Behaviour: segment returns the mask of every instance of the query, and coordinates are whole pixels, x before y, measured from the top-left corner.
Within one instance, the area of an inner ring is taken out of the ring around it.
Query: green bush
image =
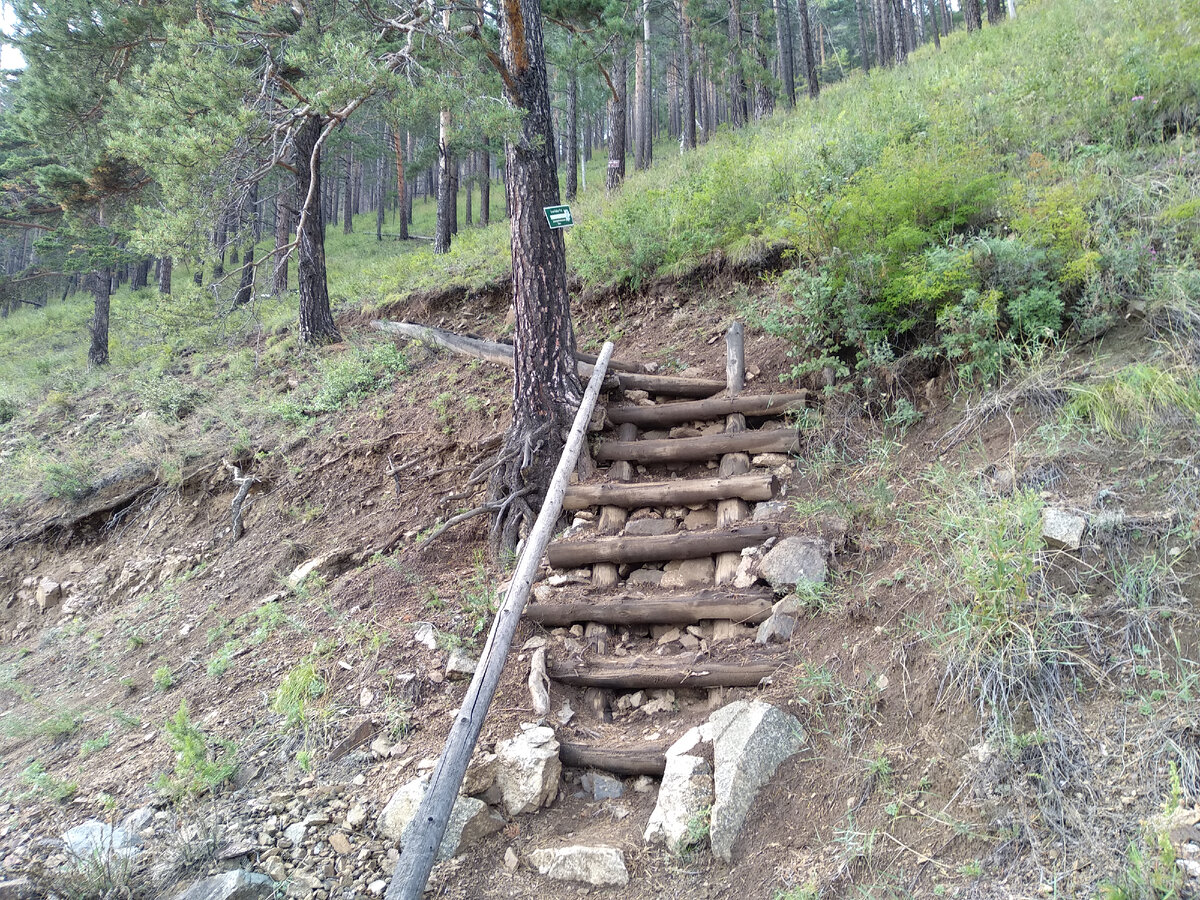
[[[320,383],[311,405],[317,412],[332,412],[357,403],[370,394],[389,386],[396,376],[408,371],[408,363],[402,350],[391,341],[374,344],[366,350],[356,348],[332,358],[325,359],[318,363]]]
[[[92,490],[92,479],[95,473],[91,465],[77,458],[61,461],[53,461],[45,464],[42,488],[46,495],[54,499],[75,501],[85,498]]]
[[[175,754],[174,774],[158,778],[157,787],[173,797],[197,796],[216,789],[233,778],[237,771],[236,746],[233,742],[212,739],[190,720],[186,701],[182,699],[178,711],[164,726],[168,743]]]
[[[0,425],[6,424],[14,419],[18,413],[19,409],[18,405],[14,400],[0,396]]]

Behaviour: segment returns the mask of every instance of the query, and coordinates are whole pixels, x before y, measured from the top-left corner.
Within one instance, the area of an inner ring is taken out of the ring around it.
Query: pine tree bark
[[[253,290],[256,271],[254,264],[254,245],[253,236],[258,200],[258,182],[251,184],[247,202],[250,218],[248,231],[241,232],[246,243],[242,263],[239,285],[232,303],[235,308],[249,303],[253,297]]]
[[[376,208],[377,212],[376,231],[377,241],[382,242],[383,236],[383,228],[386,216],[387,196],[387,168],[385,162],[385,152],[381,151],[377,159],[376,169],[377,201]],[[387,142],[386,127],[385,128],[385,147]]]
[[[321,119],[309,115],[295,134],[297,194],[301,207],[301,222],[298,229],[297,270],[300,300],[299,313],[300,342],[309,345],[331,343],[341,339],[330,309],[324,249],[325,228],[322,208],[319,200],[321,183],[320,170],[320,149],[316,146],[323,127]]]
[[[345,173],[342,211],[343,221],[343,234],[353,234],[354,198],[354,168],[353,149],[351,145],[345,159]]]
[[[869,73],[871,66],[867,30],[863,6],[863,0],[855,0],[855,7],[859,37],[859,46],[861,59],[861,63],[864,73]]]
[[[130,282],[131,289],[135,290],[147,287],[152,260],[148,258],[137,261],[134,267]]]
[[[804,52],[807,86],[808,96],[814,100],[818,98],[820,90],[817,71],[817,64],[807,0],[797,0],[798,13],[801,31],[801,40]]]
[[[932,29],[933,40],[936,48],[940,50],[941,44],[939,14],[935,0],[931,0],[930,13],[930,22]]]
[[[490,223],[490,199],[491,177],[491,155],[487,138],[484,136],[480,156],[481,167],[480,182],[480,202],[479,223],[480,227],[487,227]]]
[[[647,87],[646,42],[640,27],[635,39],[634,56],[634,100],[632,108],[634,155],[635,170],[641,171],[647,167],[645,156],[648,122],[643,117]],[[646,14],[646,0],[640,4],[642,15]]]
[[[967,31],[970,32],[980,30],[982,26],[982,15],[980,7],[980,0],[962,0],[961,4],[964,14],[964,18]]]
[[[687,15],[687,0],[679,0],[681,56],[682,106],[681,114],[682,118],[682,145],[684,150],[694,150],[697,144],[696,125],[697,111],[696,106],[695,83],[692,67],[691,24]]]
[[[576,197],[578,185],[578,73],[572,64],[568,77],[566,120],[566,154],[567,170],[565,176],[565,198],[569,202]]]
[[[392,132],[392,141],[397,181],[397,190],[400,202],[399,240],[409,240],[408,222],[406,198],[407,194],[406,185],[405,154],[400,135],[398,130]]]
[[[751,27],[753,51],[758,70],[755,77],[754,92],[754,113],[755,119],[762,119],[771,113],[774,108],[774,95],[769,83],[769,66],[764,49],[765,40],[761,25],[761,16],[757,9],[752,12],[751,19]]]
[[[106,366],[109,362],[109,323],[112,276],[110,269],[101,269],[88,274],[86,279],[87,285],[93,296],[94,310],[90,325],[90,343],[88,355],[89,364],[95,366]]]
[[[170,256],[161,258],[158,270],[158,277],[157,282],[158,290],[161,295],[168,296],[171,294],[171,282],[173,266],[173,260]]]
[[[795,108],[795,83],[794,60],[792,51],[791,24],[790,12],[786,0],[772,0],[776,23],[776,40],[781,79],[788,108]],[[862,0],[856,0],[857,4]]]
[[[730,122],[734,128],[740,128],[746,124],[748,113],[747,89],[741,65],[741,15],[740,0],[731,0],[728,22],[729,56],[728,61],[729,72]]]
[[[433,252],[438,255],[448,253],[451,248],[451,240],[454,229],[453,216],[455,201],[451,172],[453,163],[448,144],[451,127],[451,113],[449,109],[442,109],[439,118],[437,204]],[[450,13],[448,9],[443,14],[444,26],[449,30],[450,20]]]
[[[293,203],[289,201],[289,193],[294,194],[294,185],[281,182],[276,197],[275,228],[275,259],[272,271],[272,295],[277,297],[288,291],[290,256],[286,248],[289,243],[292,229]]]
[[[606,190],[610,192],[614,190],[623,182],[625,174],[626,139],[627,55],[622,40],[618,38],[614,40],[613,62],[610,79],[611,95],[609,103],[610,128],[609,153],[606,175]],[[506,198],[511,196],[506,189]]]
[[[510,103],[524,113],[518,135],[506,147],[506,194],[512,213],[512,247],[513,299],[516,322],[514,345],[514,390],[512,420],[500,458],[508,460],[496,469],[489,484],[489,498],[509,501],[493,521],[491,545],[495,554],[512,549],[532,524],[541,505],[582,393],[576,372],[574,339],[567,288],[564,238],[561,230],[550,229],[542,209],[560,202],[543,39],[540,0],[506,0],[501,6],[501,48],[506,95]]]
[[[986,0],[988,21],[988,25],[998,25],[1004,20],[1005,16],[1004,8],[1002,4],[1002,0]]]

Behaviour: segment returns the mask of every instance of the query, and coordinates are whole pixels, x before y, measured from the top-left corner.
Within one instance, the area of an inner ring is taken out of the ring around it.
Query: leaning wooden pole
[[[614,345],[607,341],[601,352],[544,501],[517,565],[504,601],[496,615],[473,678],[460,707],[420,807],[409,828],[401,855],[384,900],[417,900],[421,898],[488,709],[497,688],[509,650],[543,556],[558,519],[571,472],[576,464]]]

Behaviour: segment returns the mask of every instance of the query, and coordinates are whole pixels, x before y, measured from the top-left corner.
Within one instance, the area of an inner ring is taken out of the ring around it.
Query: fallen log
[[[643,364],[626,361],[613,361],[609,367],[610,371],[604,382],[604,389],[643,390],[657,394],[672,396],[702,398],[721,392],[726,385],[723,381],[645,374]],[[411,323],[376,320],[370,324],[376,330],[434,344],[460,354],[511,367],[513,350],[511,344],[471,338],[441,329]],[[588,354],[576,353],[580,377],[590,378],[593,371],[595,358]]]
[[[551,544],[546,554],[552,568],[574,568],[599,562],[634,563],[655,561],[692,559],[754,546],[780,534],[779,525],[771,523],[756,523],[722,530],[643,537],[620,537],[570,541]]]
[[[759,624],[770,615],[775,594],[768,588],[737,592],[726,590],[706,590],[690,595],[646,595],[638,593],[625,594],[603,601],[588,601],[564,603],[530,602],[525,611],[525,617],[544,627],[564,627],[576,623],[591,622],[610,625],[634,625],[653,624],[680,625],[695,624],[704,620],[722,619],[747,624]]]
[[[611,506],[629,508],[653,506],[682,506],[732,498],[755,502],[770,500],[774,495],[778,480],[766,473],[756,473],[733,478],[712,478],[629,484],[609,483],[574,485],[568,489],[564,502],[564,510],[578,510],[593,506]]]
[[[625,749],[602,748],[564,742],[560,742],[559,757],[564,765],[574,768],[592,768],[627,776],[640,775],[662,776],[664,772],[667,745]]]
[[[582,662],[565,662],[552,665],[549,675],[552,679],[566,685],[622,690],[728,687],[753,687],[774,674],[783,664],[782,659],[765,657],[734,663],[719,663],[711,660],[695,661],[690,653],[684,657],[660,659],[638,658],[616,658],[592,659]]]
[[[774,415],[806,406],[808,401],[808,392],[802,390],[796,392],[743,396],[735,398],[715,397],[703,400],[694,400],[649,406],[609,406],[606,411],[608,421],[614,425],[629,423],[648,430],[690,422],[721,418],[736,413],[752,416]]]
[[[694,462],[717,458],[729,453],[742,452],[799,453],[799,442],[796,430],[783,428],[764,431],[750,431],[734,434],[726,433],[693,438],[646,440],[630,442],[606,441],[599,444],[593,457],[598,462],[622,460],[643,463]]]

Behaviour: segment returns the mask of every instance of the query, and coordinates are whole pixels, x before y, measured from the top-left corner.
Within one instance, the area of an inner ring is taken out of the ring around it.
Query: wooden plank
[[[694,624],[706,620],[722,619],[748,624],[759,624],[769,616],[775,597],[770,589],[740,591],[708,590],[689,595],[648,595],[635,593],[615,596],[610,599],[563,603],[529,603],[525,617],[545,627],[561,627],[584,622],[617,625],[663,624],[676,625]]]
[[[796,430],[784,428],[765,431],[749,431],[738,434],[721,434],[692,438],[645,440],[631,442],[607,441],[600,443],[595,452],[595,460],[600,463],[621,460],[642,463],[695,462],[718,458],[726,453],[743,452],[799,453],[799,442]]]
[[[754,546],[780,534],[779,525],[772,523],[756,523],[723,530],[644,537],[599,538],[555,543],[548,548],[547,559],[553,568],[575,568],[600,562],[624,563],[692,559]]]
[[[551,480],[541,510],[527,538],[502,605],[497,612],[474,673],[413,822],[386,896],[391,900],[418,900],[422,897],[437,852],[490,705],[496,691],[523,610],[546,547],[559,518],[562,498],[581,450],[613,345],[605,342],[596,371],[587,388]]]
[[[560,742],[559,756],[562,763],[568,767],[597,769],[627,776],[638,775],[662,776],[664,772],[667,744],[637,748],[604,748],[566,742]]]
[[[721,397],[704,400],[686,401],[648,406],[609,406],[606,411],[607,420],[615,425],[629,423],[645,429],[650,429],[718,418],[739,412],[749,416],[778,415],[792,409],[802,408],[807,405],[809,396],[807,391],[802,390],[795,392],[741,396],[734,399]]]
[[[614,381],[623,391],[640,390],[659,395],[693,398],[709,398],[723,391],[726,383],[719,380],[633,373],[617,373],[606,380],[606,389]],[[586,376],[591,368],[580,362],[579,370],[580,376]]]
[[[592,658],[583,662],[559,662],[550,667],[549,674],[552,679],[566,685],[623,690],[726,687],[753,687],[779,670],[784,663],[780,657],[753,658],[736,663],[722,663],[711,660],[695,661],[693,653],[680,657],[658,659],[641,657]]]
[[[577,510],[595,506],[634,508],[653,506],[683,506],[717,500],[736,498],[752,502],[771,500],[777,487],[777,479],[768,473],[754,473],[732,478],[711,478],[637,483],[633,484],[605,483],[570,486],[564,499],[564,510]]]

